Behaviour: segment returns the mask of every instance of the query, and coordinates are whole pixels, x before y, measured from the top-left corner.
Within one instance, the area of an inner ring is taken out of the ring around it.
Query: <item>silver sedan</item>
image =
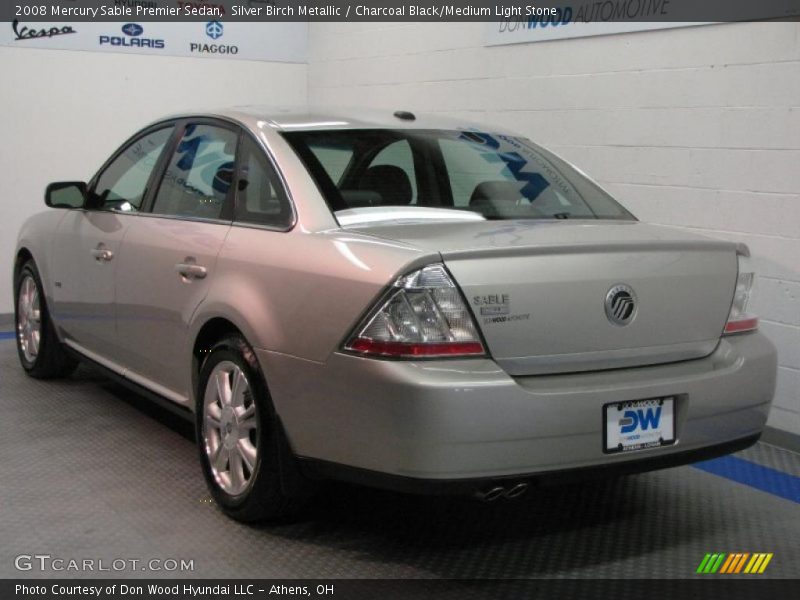
[[[30,218],[20,230],[14,262],[17,339],[21,365],[32,377],[66,376],[84,359],[195,421],[202,469],[215,500],[229,516],[245,521],[276,517],[297,509],[319,479],[336,478],[404,491],[474,494],[485,500],[518,496],[539,480],[661,468],[728,453],[753,444],[765,424],[775,385],[776,354],[747,308],[755,276],[746,246],[641,223],[579,170],[526,138],[495,128],[403,112],[340,114],[243,108],[160,120],[130,137],[89,182],[51,183],[46,192],[48,210]]]

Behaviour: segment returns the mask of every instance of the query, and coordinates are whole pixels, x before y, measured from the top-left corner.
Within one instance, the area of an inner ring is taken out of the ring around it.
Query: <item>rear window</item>
[[[469,212],[487,219],[635,219],[632,215],[589,179],[561,159],[524,138],[475,131],[423,130],[375,130],[292,131],[283,134],[304,162],[334,213],[356,209],[382,207],[426,207]]]

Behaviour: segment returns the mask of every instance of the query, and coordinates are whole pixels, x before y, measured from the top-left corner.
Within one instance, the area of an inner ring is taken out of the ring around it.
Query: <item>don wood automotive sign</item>
[[[556,4],[550,14],[544,15],[522,13],[499,21],[487,22],[485,26],[485,44],[490,46],[626,33],[739,21],[797,17],[797,0],[761,0],[755,1],[733,0],[617,0],[576,0]]]

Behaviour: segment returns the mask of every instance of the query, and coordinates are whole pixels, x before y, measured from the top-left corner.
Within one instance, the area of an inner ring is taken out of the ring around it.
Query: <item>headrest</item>
[[[377,165],[368,168],[361,178],[358,186],[360,190],[377,192],[380,196],[380,205],[385,206],[408,205],[412,203],[412,190],[409,178],[405,171],[399,167],[391,165]]]
[[[346,189],[340,191],[342,197],[348,208],[358,208],[376,206],[381,206],[381,197],[378,192],[367,190],[358,190]]]
[[[494,203],[515,204],[520,200],[526,198],[521,191],[526,182],[512,181],[485,181],[476,186],[470,198],[470,206],[490,204]]]

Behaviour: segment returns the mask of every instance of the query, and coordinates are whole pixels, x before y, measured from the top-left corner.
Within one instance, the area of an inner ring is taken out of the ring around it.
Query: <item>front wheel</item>
[[[27,374],[33,377],[43,379],[67,376],[76,369],[78,361],[69,355],[58,337],[48,310],[38,270],[33,260],[29,260],[19,269],[15,284],[15,324],[17,348],[20,362]]]
[[[215,344],[201,369],[197,395],[196,428],[203,472],[214,499],[226,514],[239,521],[249,522],[286,516],[296,511],[307,496],[307,486],[296,468],[253,351],[241,336],[234,336]]]

